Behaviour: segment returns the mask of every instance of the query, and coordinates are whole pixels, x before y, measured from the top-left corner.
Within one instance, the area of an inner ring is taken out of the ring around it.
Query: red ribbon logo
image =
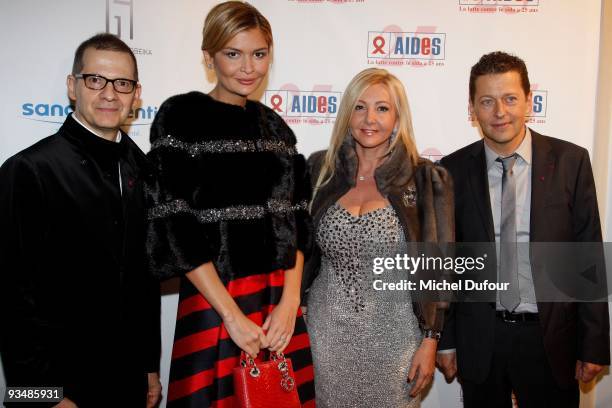
[[[383,48],[385,45],[385,41],[384,37],[380,36],[378,36],[373,39],[374,52],[373,50],[372,54],[378,54],[376,53],[385,54]]]
[[[281,108],[280,107],[283,101],[282,97],[280,95],[276,94],[271,97],[271,103],[273,110],[274,110],[278,112],[283,112]]]

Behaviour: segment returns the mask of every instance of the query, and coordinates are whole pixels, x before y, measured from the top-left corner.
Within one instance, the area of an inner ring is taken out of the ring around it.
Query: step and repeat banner
[[[418,148],[421,154],[434,160],[481,138],[468,113],[468,83],[470,67],[486,52],[501,50],[516,54],[526,61],[532,82],[533,112],[528,124],[538,132],[574,142],[591,150],[594,143],[594,116],[597,85],[601,0],[250,0],[272,23],[275,44],[270,75],[256,96],[281,115],[297,134],[300,151],[306,155],[327,146],[344,88],[353,75],[367,67],[383,67],[398,76],[405,84],[412,112]],[[207,11],[218,1],[200,0],[58,0],[51,2],[38,0],[0,1],[0,30],[3,40],[0,45],[2,89],[0,96],[0,162],[40,139],[55,132],[71,110],[66,92],[66,75],[70,72],[74,50],[82,40],[98,32],[111,32],[120,36],[136,53],[143,90],[141,103],[125,128],[143,150],[149,150],[148,131],[159,105],[170,95],[194,90],[209,91],[214,84],[205,71],[200,47],[202,24]],[[422,405],[426,407],[462,407],[460,388],[456,382],[449,384],[438,374]],[[162,377],[167,383],[177,297],[172,292],[163,297],[163,346]],[[604,407],[612,398],[601,386],[584,397],[585,405]]]

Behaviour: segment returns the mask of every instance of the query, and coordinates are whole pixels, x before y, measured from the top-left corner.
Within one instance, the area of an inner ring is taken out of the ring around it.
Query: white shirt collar
[[[93,134],[99,137],[103,137],[102,136],[95,132],[78,119],[78,118],[73,112],[72,117],[75,121],[86,129]],[[120,130],[117,130],[117,135],[114,141],[114,142],[119,143],[120,143],[122,135]]]
[[[515,153],[523,160],[529,165],[532,161],[532,139],[529,127],[525,127],[525,135],[521,143],[514,153]],[[487,171],[494,165],[496,160],[500,155],[491,149],[485,141],[484,145],[487,167]]]

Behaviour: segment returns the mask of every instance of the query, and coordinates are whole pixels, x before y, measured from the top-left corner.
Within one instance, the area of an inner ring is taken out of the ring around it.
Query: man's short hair
[[[471,69],[469,83],[469,91],[470,101],[473,103],[476,89],[475,83],[478,77],[490,74],[502,74],[507,72],[516,71],[520,76],[521,84],[526,97],[530,91],[530,82],[528,77],[528,73],[525,62],[518,57],[501,51],[496,51],[483,55],[480,59]]]
[[[86,40],[79,45],[75,52],[72,70],[73,75],[81,73],[84,65],[83,59],[86,49],[91,48],[97,50],[101,50],[121,52],[129,54],[134,64],[134,80],[138,81],[138,71],[137,62],[134,54],[128,45],[115,35],[108,33],[99,33]]]

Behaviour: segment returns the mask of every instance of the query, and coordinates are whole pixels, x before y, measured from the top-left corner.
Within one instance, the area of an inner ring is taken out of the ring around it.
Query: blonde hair
[[[389,146],[386,156],[390,154],[394,149],[404,149],[412,165],[416,165],[419,158],[415,142],[411,116],[408,101],[403,85],[397,77],[383,69],[370,68],[362,71],[355,76],[347,86],[340,104],[337,117],[333,129],[329,147],[316,182],[313,196],[313,200],[319,189],[329,182],[334,176],[336,162],[340,149],[346,138],[352,137],[349,131],[351,117],[359,97],[372,85],[381,84],[385,86],[389,92],[397,113],[398,123],[396,136]]]
[[[226,1],[212,8],[206,17],[203,29],[203,37],[201,49],[207,52],[212,56],[223,48],[234,36],[243,31],[255,28],[259,29],[263,35],[269,47],[273,44],[272,30],[269,22],[256,8],[246,2],[238,1]]]

